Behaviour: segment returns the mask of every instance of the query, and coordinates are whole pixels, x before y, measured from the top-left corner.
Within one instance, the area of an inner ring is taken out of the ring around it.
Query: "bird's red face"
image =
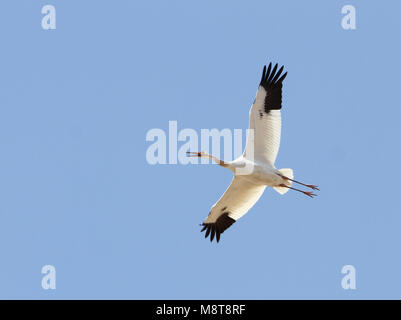
[[[203,151],[199,151],[201,152],[189,152],[185,153],[188,155],[186,156],[193,157],[200,157],[204,154]]]

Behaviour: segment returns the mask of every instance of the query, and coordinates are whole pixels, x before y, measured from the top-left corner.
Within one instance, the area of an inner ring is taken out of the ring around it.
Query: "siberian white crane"
[[[276,169],[274,165],[279,148],[281,131],[281,121],[282,83],[286,76],[287,72],[281,76],[284,66],[277,70],[277,64],[272,68],[272,62],[268,67],[264,66],[262,76],[255,100],[250,110],[250,117],[249,132],[244,153],[238,158],[229,162],[221,160],[204,152],[187,152],[188,156],[208,158],[220,165],[233,171],[234,177],[229,187],[218,201],[212,208],[208,216],[201,226],[203,226],[201,232],[206,230],[205,239],[210,235],[210,242],[216,237],[218,243],[220,239],[220,235],[236,221],[248,212],[260,198],[267,186],[271,187],[281,194],[285,193],[290,189],[301,192],[310,197],[317,195],[310,191],[305,191],[292,187],[293,182],[315,190],[319,190],[317,186],[302,183],[293,179],[293,169]]]

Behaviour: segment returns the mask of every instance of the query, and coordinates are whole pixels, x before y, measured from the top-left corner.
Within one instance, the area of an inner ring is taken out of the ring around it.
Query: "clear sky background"
[[[401,217],[399,187],[401,154],[400,149],[400,59],[401,1],[149,1],[7,0],[0,3],[1,63],[0,84],[0,298],[224,299],[317,298],[349,299],[362,298],[401,298]],[[288,74],[284,84],[282,142],[276,166],[293,168],[297,179],[320,186],[319,196],[314,200],[293,191],[281,196],[269,188],[249,213],[224,233],[219,244],[203,239],[199,225],[231,181],[231,172],[214,165],[149,165],[144,155],[150,143],[145,140],[148,129],[159,128],[167,131],[169,120],[177,120],[179,129],[226,128],[247,129],[249,108],[255,96],[263,65],[270,61],[284,64]],[[46,31],[41,28],[41,9],[46,3],[56,6],[57,29]],[[344,30],[341,26],[341,7],[348,4],[356,6],[357,30]],[[41,267],[48,264],[56,267],[56,291],[41,288]],[[356,267],[356,290],[343,290],[341,268],[348,263]]]

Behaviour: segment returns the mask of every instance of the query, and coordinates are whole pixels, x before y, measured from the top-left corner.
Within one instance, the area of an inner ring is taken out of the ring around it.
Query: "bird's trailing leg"
[[[291,179],[281,174],[278,175],[284,179],[284,180],[288,180],[301,185],[305,186],[314,190],[319,190],[320,192],[320,189],[315,185],[305,184],[301,182]]]
[[[308,196],[312,198],[317,195],[315,194],[311,191],[306,191],[291,187],[284,184],[280,184],[279,186],[281,187],[285,187],[295,191],[301,192]]]

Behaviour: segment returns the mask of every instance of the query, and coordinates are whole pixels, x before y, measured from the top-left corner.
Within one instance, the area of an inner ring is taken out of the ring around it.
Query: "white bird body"
[[[259,185],[263,185],[272,187],[276,187],[284,183],[288,182],[279,175],[279,171],[268,163],[256,160],[249,160],[243,156],[241,156],[231,162],[227,162],[227,168],[233,171],[235,177],[241,177],[250,182]],[[250,168],[251,173],[247,174],[241,174],[241,172],[237,173],[238,169],[242,169],[245,168]]]
[[[232,161],[226,162],[204,152],[188,152],[189,156],[194,156],[204,158],[209,158],[221,166],[229,169],[234,172],[234,177],[229,187],[213,207],[202,225],[202,231],[206,231],[205,237],[210,236],[211,242],[215,237],[218,243],[221,234],[237,220],[247,213],[259,199],[267,186],[271,187],[281,194],[285,193],[290,189],[302,192],[311,197],[316,196],[310,191],[304,191],[292,187],[292,181],[318,191],[317,186],[304,184],[293,179],[293,169],[276,169],[274,165],[280,145],[281,129],[281,114],[282,82],[288,73],[281,75],[283,67],[277,70],[277,63],[272,70],[271,62],[268,68],[264,67],[261,81],[253,104],[250,110],[249,119],[249,132],[245,149],[243,155]]]

